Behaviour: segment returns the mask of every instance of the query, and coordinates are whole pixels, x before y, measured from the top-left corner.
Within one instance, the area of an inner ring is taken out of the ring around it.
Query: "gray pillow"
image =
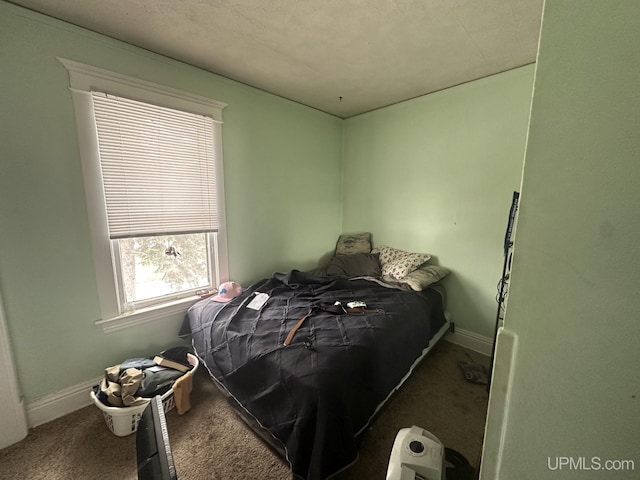
[[[357,253],[349,255],[338,255],[332,258],[327,267],[326,272],[327,275],[343,276],[351,277],[364,276],[380,277],[381,273],[378,255],[366,253]]]

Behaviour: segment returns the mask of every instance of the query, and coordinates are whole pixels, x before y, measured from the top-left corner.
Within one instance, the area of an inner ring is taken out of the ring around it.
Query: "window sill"
[[[202,298],[198,296],[191,296],[160,305],[144,308],[128,313],[109,318],[96,321],[95,325],[101,326],[104,332],[108,333],[139,325],[171,316],[182,314],[184,315],[188,309],[190,307]]]

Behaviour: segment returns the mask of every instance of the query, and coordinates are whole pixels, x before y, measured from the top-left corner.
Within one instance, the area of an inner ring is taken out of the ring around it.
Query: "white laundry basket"
[[[102,411],[105,421],[111,432],[118,436],[126,436],[136,432],[141,417],[143,412],[147,406],[148,402],[142,405],[127,407],[110,407],[101,402],[92,390],[90,396],[95,405]],[[164,393],[161,397],[165,413],[171,410],[175,407],[175,402],[173,388]],[[199,363],[198,358],[191,354],[187,354],[188,361],[193,367],[190,372],[194,374],[198,367]]]

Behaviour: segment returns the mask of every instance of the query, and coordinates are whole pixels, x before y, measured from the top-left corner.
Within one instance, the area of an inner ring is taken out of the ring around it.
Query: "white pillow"
[[[431,258],[430,254],[408,252],[383,245],[375,248],[370,252],[373,254],[379,254],[379,258],[381,269],[382,276],[390,276],[398,280],[401,279]]]

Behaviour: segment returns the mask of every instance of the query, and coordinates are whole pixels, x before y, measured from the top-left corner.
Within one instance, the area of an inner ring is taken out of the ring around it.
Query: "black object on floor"
[[[475,471],[466,458],[462,454],[455,450],[445,446],[446,480],[474,480],[475,476]]]
[[[140,420],[136,434],[136,448],[138,480],[178,480],[171,451],[164,409],[160,395],[154,397],[144,411]]]

